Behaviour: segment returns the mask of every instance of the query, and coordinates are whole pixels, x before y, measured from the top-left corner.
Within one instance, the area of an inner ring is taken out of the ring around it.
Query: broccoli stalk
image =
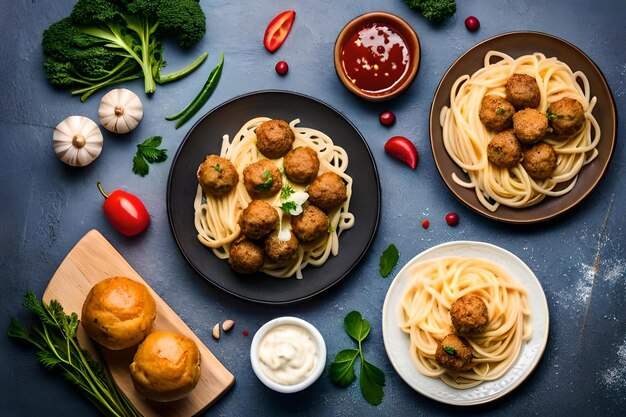
[[[455,14],[456,10],[456,5],[455,0],[404,0],[405,3],[411,8],[419,10],[426,19],[435,22],[440,22]]]
[[[162,37],[174,36],[181,46],[188,47],[198,42],[204,35],[206,28],[206,18],[197,0],[78,0],[69,16],[50,26],[43,34],[42,46],[47,57],[44,65],[49,82],[57,86],[78,86],[71,94],[80,94],[83,101],[94,92],[106,86],[142,77],[144,78],[145,93],[151,94],[155,91],[156,85],[180,79],[192,72],[206,60],[206,52],[190,65],[175,73],[163,76],[160,72],[165,63],[162,56]]]

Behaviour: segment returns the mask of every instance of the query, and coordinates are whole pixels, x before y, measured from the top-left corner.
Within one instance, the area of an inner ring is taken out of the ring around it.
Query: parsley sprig
[[[263,172],[263,177],[265,178],[263,182],[255,186],[254,189],[258,191],[263,192],[269,191],[273,183],[273,179],[271,174],[270,171],[266,170],[264,171]]]
[[[382,370],[371,363],[365,360],[362,348],[362,343],[370,332],[371,328],[370,323],[362,317],[358,311],[352,311],[346,315],[344,322],[344,328],[348,335],[358,342],[358,349],[346,349],[339,352],[335,357],[330,367],[330,377],[333,382],[341,387],[345,387],[349,385],[357,378],[354,369],[354,363],[359,356],[360,360],[360,370],[359,375],[360,385],[360,389],[363,396],[370,404],[377,405],[381,403],[384,395],[383,388],[385,384],[385,376]]]
[[[48,304],[39,301],[31,291],[25,295],[22,305],[28,310],[35,314],[39,320],[38,325],[31,328],[26,327],[13,317],[10,322],[7,333],[9,337],[29,342],[37,348],[36,358],[47,370],[57,369],[69,381],[77,386],[98,409],[104,415],[110,417],[142,417],[139,412],[118,387],[102,364],[94,359],[89,353],[80,347],[76,335],[80,321],[76,313],[66,315],[59,301],[53,300]]]
[[[158,149],[162,141],[162,136],[154,136],[147,139],[143,142],[137,145],[137,152],[133,159],[133,172],[143,177],[149,173],[149,164],[163,162],[168,159],[167,150],[165,149]]]

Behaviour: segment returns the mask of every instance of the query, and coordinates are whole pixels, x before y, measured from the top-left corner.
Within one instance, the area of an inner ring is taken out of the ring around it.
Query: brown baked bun
[[[143,284],[125,277],[111,277],[101,281],[92,287],[85,300],[82,309],[81,321],[85,330],[90,337],[107,349],[116,350],[125,349],[136,345],[142,341],[149,332],[156,316],[156,307],[154,299]]]
[[[157,401],[171,401],[183,398],[195,387],[199,380],[201,370],[200,366],[201,356],[197,346],[194,341],[182,335],[167,331],[155,331],[147,336],[139,346],[133,361],[130,365],[130,373],[135,389],[149,399]]]

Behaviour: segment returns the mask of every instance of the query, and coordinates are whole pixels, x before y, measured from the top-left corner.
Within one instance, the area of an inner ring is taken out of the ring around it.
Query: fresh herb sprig
[[[398,250],[392,242],[388,247],[382,254],[379,260],[379,272],[382,277],[386,277],[392,272],[396,265],[399,259],[399,254]]]
[[[265,192],[269,191],[273,184],[273,178],[270,172],[271,171],[266,170],[262,172],[265,179],[263,182],[255,186],[254,189],[261,192]]]
[[[35,314],[39,320],[38,325],[31,328],[26,327],[13,317],[10,322],[7,333],[9,337],[29,342],[37,348],[36,360],[49,370],[57,369],[69,381],[78,386],[87,397],[99,410],[102,414],[108,417],[141,417],[141,414],[118,387],[101,363],[95,360],[88,352],[81,349],[76,334],[80,322],[76,312],[66,315],[60,303],[52,299],[49,304],[39,301],[32,292],[27,292],[22,303],[23,307]]]
[[[162,136],[154,136],[147,139],[143,142],[137,145],[137,151],[133,159],[133,172],[143,177],[149,173],[149,164],[163,162],[168,159],[167,150],[165,149],[158,149],[162,141]]]
[[[371,363],[365,360],[362,348],[362,343],[370,332],[371,328],[370,323],[364,319],[358,311],[352,311],[346,315],[344,322],[344,328],[348,335],[358,342],[358,349],[346,349],[339,352],[335,357],[330,367],[330,378],[336,384],[343,387],[350,385],[356,378],[354,367],[354,363],[357,357],[360,357],[360,369],[359,376],[361,393],[368,402],[373,405],[377,405],[381,403],[384,395],[383,388],[385,384],[385,376],[382,370]]]

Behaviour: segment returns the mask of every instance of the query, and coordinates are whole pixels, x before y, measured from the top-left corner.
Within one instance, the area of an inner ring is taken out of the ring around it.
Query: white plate
[[[549,319],[547,302],[542,287],[536,276],[521,259],[504,249],[488,243],[465,241],[458,241],[438,245],[421,253],[408,262],[396,276],[387,293],[383,307],[382,323],[384,343],[389,358],[396,371],[406,383],[418,392],[434,400],[453,405],[474,405],[492,401],[510,392],[524,381],[538,364],[547,344]],[[531,312],[532,334],[531,340],[524,344],[518,359],[507,373],[498,380],[485,382],[475,387],[461,390],[450,387],[437,378],[431,378],[420,373],[416,368],[409,349],[409,337],[398,325],[400,310],[400,304],[408,282],[408,270],[418,262],[452,256],[482,258],[502,267],[527,289]]]

